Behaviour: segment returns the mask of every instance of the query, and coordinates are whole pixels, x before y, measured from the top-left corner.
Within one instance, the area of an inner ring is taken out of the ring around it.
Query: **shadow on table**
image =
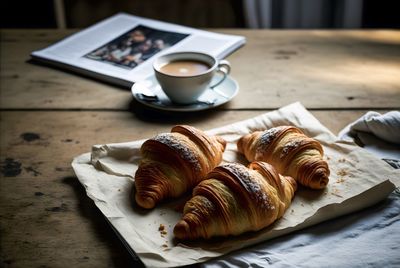
[[[109,250],[112,261],[115,267],[145,267],[143,263],[136,256],[132,256],[125,247],[103,215],[100,210],[96,207],[94,203],[86,194],[84,187],[79,183],[78,178],[70,176],[72,177],[65,177],[62,181],[63,183],[68,185],[73,189],[77,199],[79,202],[78,211],[81,216],[88,219],[93,228],[95,235],[100,238],[102,244]]]
[[[129,109],[138,119],[143,121],[155,123],[170,124],[175,124],[183,122],[186,124],[200,123],[198,122],[209,120],[213,118],[218,118],[220,112],[225,111],[229,104],[229,103],[221,106],[201,111],[185,112],[159,110],[146,106],[139,102],[134,99],[133,98],[129,105]]]
[[[79,68],[75,69],[70,68],[55,64],[44,62],[31,58],[25,61],[27,63],[45,68],[55,69],[56,70],[70,74],[75,75],[79,77],[98,82],[107,85],[111,86],[117,90],[130,91],[130,88],[126,86],[117,85],[114,83],[88,75],[81,71]]]

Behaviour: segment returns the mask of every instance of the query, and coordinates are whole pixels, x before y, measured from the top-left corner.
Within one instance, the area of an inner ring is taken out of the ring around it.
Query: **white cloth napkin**
[[[201,268],[221,268],[254,267],[286,268],[291,267],[360,267],[400,267],[400,215],[400,190],[398,189],[391,194],[387,199],[378,204],[364,210],[317,225],[258,245],[235,252],[214,260],[209,261],[200,265]]]
[[[340,139],[347,140],[353,140],[359,145],[370,151],[383,159],[394,160],[400,161],[400,111],[393,111],[383,114],[371,111],[370,111],[355,121],[344,128],[338,135]]]

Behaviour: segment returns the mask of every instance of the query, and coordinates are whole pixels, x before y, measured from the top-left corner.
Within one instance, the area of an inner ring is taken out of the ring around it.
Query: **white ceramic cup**
[[[209,88],[213,88],[223,82],[231,70],[229,62],[225,60],[218,60],[214,57],[205,53],[195,52],[177,52],[175,53],[166,54],[159,57],[154,61],[153,66],[156,78],[158,81],[162,89],[172,102],[179,104],[188,104],[195,103],[202,94]],[[199,61],[207,64],[210,68],[201,73],[187,76],[172,75],[161,71],[161,68],[168,63],[181,60],[190,60]],[[211,80],[217,72],[221,72],[223,75],[221,79],[212,85],[210,85]]]

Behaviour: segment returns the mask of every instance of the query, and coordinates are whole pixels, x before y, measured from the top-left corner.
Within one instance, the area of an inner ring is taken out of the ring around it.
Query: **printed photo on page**
[[[85,55],[84,57],[90,59],[103,62],[127,69],[132,69],[161,51],[176,44],[188,36],[190,34],[184,34],[159,30],[145,26],[139,25],[120,36],[119,36],[108,43],[100,47]]]

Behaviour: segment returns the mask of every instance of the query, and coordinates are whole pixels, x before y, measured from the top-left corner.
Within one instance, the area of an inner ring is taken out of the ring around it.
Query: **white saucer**
[[[143,81],[136,82],[131,89],[133,96],[137,101],[147,106],[157,109],[169,111],[188,112],[198,111],[215,108],[226,103],[236,96],[239,90],[238,83],[233,78],[228,75],[222,83],[213,89],[209,88],[200,96],[197,103],[186,105],[181,105],[172,103],[162,90],[154,75]],[[149,101],[145,98],[141,97],[141,93],[149,93],[157,96],[158,100],[154,101]],[[223,77],[220,74],[216,74],[210,84],[216,83],[218,81]]]

